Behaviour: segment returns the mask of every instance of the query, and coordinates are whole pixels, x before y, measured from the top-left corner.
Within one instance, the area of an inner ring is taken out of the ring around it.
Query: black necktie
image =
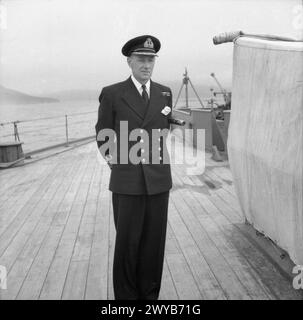
[[[148,103],[149,99],[148,94],[146,90],[146,86],[144,83],[142,86],[142,91],[143,89],[142,93],[142,97],[144,101],[146,106],[148,105]]]

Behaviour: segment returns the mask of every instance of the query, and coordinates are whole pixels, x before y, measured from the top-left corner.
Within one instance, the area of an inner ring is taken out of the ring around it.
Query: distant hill
[[[65,90],[48,93],[53,97],[57,98],[61,100],[90,100],[97,101],[99,97],[102,87],[96,90],[88,89],[81,89]],[[194,84],[196,90],[200,98],[203,99],[210,97],[210,86],[198,85]],[[171,82],[164,82],[158,81],[168,86],[172,89],[173,97],[176,98],[181,86],[182,82],[173,81]],[[195,95],[190,85],[188,90],[190,98],[195,98]],[[184,87],[183,89],[182,97],[184,94]]]
[[[86,100],[98,101],[99,96],[101,91],[101,87],[100,90],[82,89],[63,90],[61,91],[51,92],[51,96],[64,101],[73,100]]]
[[[99,96],[101,92],[102,87],[96,89],[78,89],[64,90],[52,92],[48,92],[47,94],[62,101],[76,101],[74,100],[83,101],[98,101]],[[201,100],[205,100],[211,96],[210,88],[213,87],[216,91],[220,90],[215,85],[211,85],[211,82],[209,86],[203,84],[193,83],[195,89]],[[181,79],[180,81],[168,81],[170,82],[155,81],[161,83],[170,87],[172,91],[174,100],[176,99],[182,83]],[[194,99],[197,97],[189,84],[188,94],[190,99]],[[185,91],[184,86],[180,98],[181,99],[185,97]],[[103,86],[109,85],[111,83],[108,83]],[[230,88],[226,88],[227,91]]]
[[[29,104],[42,103],[46,103],[59,102],[59,100],[54,98],[44,97],[39,97],[30,95],[20,92],[16,90],[10,89],[0,85],[0,103],[3,104]]]

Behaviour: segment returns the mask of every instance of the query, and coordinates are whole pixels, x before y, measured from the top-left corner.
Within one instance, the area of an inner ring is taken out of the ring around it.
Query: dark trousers
[[[161,283],[165,245],[169,191],[154,195],[129,195],[113,193],[112,196],[114,217],[114,221],[116,229],[116,237],[113,267],[113,281],[115,300],[135,299],[154,300],[158,299]]]

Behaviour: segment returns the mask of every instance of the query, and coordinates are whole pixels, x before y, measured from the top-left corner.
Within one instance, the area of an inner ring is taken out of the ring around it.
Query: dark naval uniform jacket
[[[142,194],[155,194],[164,192],[169,190],[172,186],[171,168],[169,162],[169,156],[167,151],[166,140],[167,133],[170,127],[169,120],[171,113],[166,114],[162,112],[165,107],[172,107],[172,94],[170,88],[166,87],[155,82],[151,81],[150,86],[149,105],[145,107],[145,103],[130,77],[125,81],[114,84],[103,88],[99,98],[99,103],[98,120],[95,126],[97,143],[98,147],[102,146],[108,140],[104,139],[99,142],[98,135],[99,131],[103,129],[112,129],[115,133],[116,137],[114,151],[108,150],[101,155],[104,157],[109,154],[117,158],[117,162],[112,165],[109,187],[109,190],[116,193],[137,195]],[[125,156],[121,157],[120,150],[128,147],[129,152],[134,145],[138,146],[133,151],[138,149],[139,163],[133,163],[129,161],[125,161]],[[129,136],[133,129],[140,133],[146,133],[142,137],[138,136],[133,142]],[[127,125],[127,129],[121,132],[120,122],[123,121]]]

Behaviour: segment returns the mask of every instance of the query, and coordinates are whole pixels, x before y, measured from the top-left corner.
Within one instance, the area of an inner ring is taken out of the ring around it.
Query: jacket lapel
[[[137,89],[133,83],[131,79],[131,77],[129,77],[126,81],[127,86],[122,97],[125,101],[130,109],[131,109],[143,122],[146,109],[145,105],[144,107],[144,102]]]
[[[157,112],[161,112],[161,108],[163,107],[162,94],[160,89],[151,81],[150,88],[150,99],[148,108],[142,126],[145,126],[153,117]]]

